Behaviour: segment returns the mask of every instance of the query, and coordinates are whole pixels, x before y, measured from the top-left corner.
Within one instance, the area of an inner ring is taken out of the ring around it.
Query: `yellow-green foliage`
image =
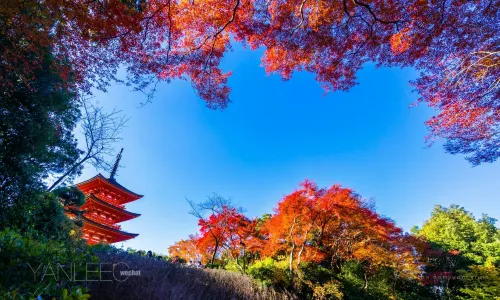
[[[414,232],[429,242],[433,248],[456,253],[438,264],[428,265],[432,267],[439,267],[446,271],[450,271],[459,276],[452,284],[447,284],[440,288],[446,293],[451,294],[460,299],[500,299],[500,231],[495,225],[496,220],[485,215],[478,219],[462,207],[452,205],[448,208],[436,206],[430,219],[420,228],[413,228]]]
[[[276,261],[271,258],[267,258],[263,260],[257,261],[253,264],[249,266],[248,270],[248,274],[266,286],[283,287],[288,287],[291,283],[291,281],[288,272],[288,266],[286,261]]]
[[[335,280],[332,280],[322,285],[315,285],[313,288],[313,295],[314,299],[322,300],[331,299],[343,299],[343,294],[341,290],[342,286],[342,285],[339,281]]]
[[[236,260],[230,260],[224,267],[225,270],[233,272],[239,272],[244,273],[243,268],[243,267],[238,265],[235,261]]]
[[[89,299],[92,297],[88,294],[84,294],[80,288],[78,288],[73,291],[68,292],[67,288],[63,290],[62,299],[63,300],[82,300]]]
[[[413,231],[418,235],[423,237],[436,248],[440,248],[447,251],[454,250],[459,250],[461,255],[477,264],[494,265],[500,265],[500,230],[494,226],[496,220],[484,215],[480,219],[476,219],[473,215],[462,207],[456,205],[452,205],[448,208],[437,205],[434,209],[432,216],[421,228],[414,228]]]

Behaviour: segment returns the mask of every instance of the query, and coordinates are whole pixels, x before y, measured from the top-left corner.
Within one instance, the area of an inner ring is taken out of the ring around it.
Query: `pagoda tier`
[[[106,178],[101,173],[90,179],[75,185],[86,195],[86,203],[79,208],[83,213],[80,218],[83,222],[83,238],[87,240],[89,244],[106,243],[108,244],[126,241],[139,235],[121,231],[121,227],[118,223],[133,219],[141,215],[125,210],[125,204],[134,201],[143,197],[143,196],[135,193],[127,189],[118,183],[113,177],[115,170],[111,173],[110,178]],[[69,213],[70,217],[75,217],[75,216]]]
[[[105,178],[100,172],[99,174],[90,179],[75,185],[85,194],[91,193],[99,197],[100,199],[118,206],[137,200],[144,196],[135,193],[127,189],[121,185],[113,178]]]
[[[103,243],[107,244],[119,242],[128,240],[136,237],[139,234],[128,233],[112,227],[105,225],[101,223],[88,218],[84,216],[80,217],[83,222],[83,238],[87,240],[88,244],[92,245],[94,244]]]
[[[104,222],[112,224],[118,223],[130,220],[136,218],[140,216],[140,214],[130,212],[124,209],[123,206],[117,206],[104,201],[92,194],[88,194],[86,197],[86,201],[84,205],[81,206],[81,209],[87,211],[87,217],[93,218],[95,216],[102,219]]]

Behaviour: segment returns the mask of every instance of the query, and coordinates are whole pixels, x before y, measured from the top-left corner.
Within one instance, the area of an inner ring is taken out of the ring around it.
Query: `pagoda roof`
[[[100,173],[95,176],[85,181],[84,181],[77,184],[75,185],[80,188],[95,181],[101,181],[106,184],[124,193],[129,196],[128,198],[122,201],[122,203],[127,203],[133,201],[134,201],[143,197],[143,195],[138,194],[131,191],[120,184],[113,178],[107,178],[105,177]]]
[[[109,208],[115,211],[119,214],[129,216],[119,221],[120,222],[126,221],[135,218],[139,217],[141,214],[131,212],[119,207],[100,199],[96,196],[92,194],[88,194],[86,199],[91,199],[91,200]]]
[[[86,223],[102,229],[116,234],[122,237],[124,238],[119,241],[121,241],[137,237],[139,234],[130,233],[113,228],[99,223],[94,221],[87,218],[84,215],[79,217],[83,220],[84,224]]]

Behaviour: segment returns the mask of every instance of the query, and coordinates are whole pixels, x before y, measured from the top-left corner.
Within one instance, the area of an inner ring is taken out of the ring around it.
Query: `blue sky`
[[[107,109],[120,108],[130,119],[121,143],[115,146],[125,148],[117,181],[145,197],[127,206],[128,210],[142,214],[140,218],[122,223],[122,229],[141,234],[122,246],[165,253],[171,244],[197,231],[197,220],[188,214],[189,208],[185,198],[201,202],[214,192],[227,197],[246,209],[249,218],[270,213],[280,199],[292,191],[307,177],[323,187],[338,183],[351,188],[366,198],[374,198],[377,212],[389,217],[406,230],[421,223],[429,217],[434,205],[460,204],[479,217],[483,212],[500,219],[500,162],[472,168],[462,157],[445,154],[439,143],[428,149],[423,139],[427,133],[424,122],[432,114],[432,110],[423,106],[408,108],[417,98],[408,82],[417,75],[412,69],[376,69],[368,64],[359,74],[359,84],[347,92],[325,93],[310,73],[298,73],[289,81],[284,81],[277,75],[267,76],[260,64],[261,51],[249,51],[235,45],[235,49],[223,59],[223,69],[234,71],[230,81],[232,103],[223,111],[209,110],[197,96],[188,82],[180,81],[160,85],[153,103],[140,107],[144,99],[142,94],[130,92],[125,86],[113,86],[106,94],[98,93],[96,100]],[[96,170],[89,166],[76,181],[88,179],[96,174]]]

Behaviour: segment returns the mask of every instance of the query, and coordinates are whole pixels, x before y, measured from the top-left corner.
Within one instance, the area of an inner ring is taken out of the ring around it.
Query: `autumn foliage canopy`
[[[199,221],[200,233],[173,245],[168,249],[171,256],[181,258],[189,262],[213,263],[222,259],[228,259],[236,262],[243,270],[245,260],[263,259],[268,257],[286,262],[291,273],[298,269],[301,263],[320,263],[334,270],[340,270],[343,264],[350,260],[355,260],[363,263],[366,274],[372,274],[383,268],[390,268],[396,270],[398,277],[416,280],[422,272],[418,248],[418,244],[391,221],[379,215],[363,200],[351,190],[335,185],[327,189],[320,189],[314,183],[307,181],[302,184],[300,189],[286,196],[278,203],[273,215],[258,219],[251,220],[234,209],[225,206],[218,213],[213,213]]]
[[[120,66],[128,69],[126,82],[150,96],[159,80],[188,79],[209,108],[225,108],[229,102],[228,73],[220,69],[220,60],[234,41],[265,50],[262,63],[268,73],[278,73],[285,79],[291,78],[293,72],[303,70],[314,73],[317,80],[326,91],[349,90],[356,82],[356,74],[366,62],[374,62],[381,66],[413,66],[422,73],[414,83],[422,101],[437,109],[437,115],[428,121],[431,141],[439,137],[446,139],[446,149],[452,153],[466,153],[473,164],[494,161],[499,155],[499,86],[500,60],[498,26],[500,19],[497,0],[392,0],[388,1],[374,0],[224,0],[166,0],[134,1],[130,0],[66,1],[4,0],[0,6],[1,55],[10,59],[2,62],[2,74],[15,71],[27,85],[46,48],[50,48],[59,60],[65,75],[74,77],[79,87],[88,92],[94,87],[105,89]]]

